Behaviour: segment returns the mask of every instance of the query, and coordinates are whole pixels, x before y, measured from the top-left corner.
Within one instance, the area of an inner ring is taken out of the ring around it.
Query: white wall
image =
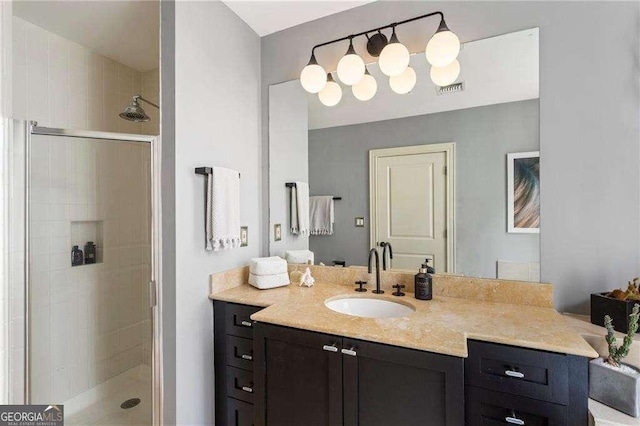
[[[624,284],[640,270],[640,173],[638,166],[640,155],[640,101],[637,52],[640,48],[640,2],[582,2],[560,1],[549,2],[379,1],[269,35],[262,39],[263,125],[263,141],[268,147],[268,114],[267,93],[269,85],[296,78],[307,63],[312,45],[384,24],[439,10],[445,14],[447,24],[465,42],[534,27],[540,27],[540,134],[541,166],[541,280],[555,284],[555,304],[558,309],[576,312],[589,312],[589,293]],[[436,30],[438,23],[436,19],[406,25],[401,38],[411,52],[423,51],[428,33]],[[328,69],[334,69],[344,50],[327,47],[316,52],[317,59]]]
[[[268,207],[268,213],[270,218],[270,226],[267,233],[269,237],[271,255],[283,255],[285,250],[309,249],[309,236],[293,235],[290,230],[290,204],[291,190],[286,187],[286,183],[299,181],[309,183],[308,150],[308,113],[306,93],[297,80],[269,87],[269,131],[271,143],[269,147],[269,193],[270,203]],[[281,224],[281,241],[274,241],[274,224]]]
[[[176,424],[213,424],[214,407],[213,338],[212,303],[207,297],[209,292],[209,274],[246,264],[249,258],[258,256],[261,239],[260,219],[263,215],[260,200],[260,38],[222,2],[175,2],[175,9],[175,125],[175,257],[176,261],[175,284],[175,328]],[[204,247],[204,177],[194,174],[194,168],[199,166],[220,166],[238,170],[241,174],[241,224],[249,228],[249,245],[238,249],[218,252],[205,252]],[[166,118],[163,110],[163,147],[171,149],[172,141],[164,142],[172,135],[164,133]],[[163,55],[167,53],[165,43],[170,43],[163,32]],[[163,76],[163,102],[165,90],[171,90]],[[169,73],[173,59],[166,61]],[[163,24],[167,15],[162,10]],[[163,279],[172,280],[166,274]]]

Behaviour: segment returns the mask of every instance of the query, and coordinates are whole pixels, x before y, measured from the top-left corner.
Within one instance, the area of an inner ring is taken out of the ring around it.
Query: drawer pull
[[[520,419],[515,417],[514,417],[509,416],[505,417],[506,422],[516,425],[522,426],[526,425],[524,421]]]
[[[517,371],[510,370],[506,370],[505,373],[505,375],[510,376],[508,377],[518,378],[520,379],[525,377],[526,376],[522,373]]]
[[[242,390],[246,392],[251,393],[253,392],[253,389],[250,387],[244,386],[243,385]],[[524,424],[523,422],[522,424]]]
[[[241,358],[245,360],[250,360],[250,362],[253,358],[252,356],[247,354],[243,354],[242,356],[241,354]]]
[[[346,355],[352,356],[356,356],[357,354],[353,347],[350,349],[342,349],[341,352]]]
[[[247,321],[243,320],[242,322],[241,320],[241,325],[247,327],[252,327],[252,323],[249,321]]]
[[[337,348],[334,343],[333,345],[325,345],[323,346],[323,350],[331,352],[338,352],[338,348]]]

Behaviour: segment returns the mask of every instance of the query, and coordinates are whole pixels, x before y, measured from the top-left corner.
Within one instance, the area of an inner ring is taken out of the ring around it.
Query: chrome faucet
[[[376,289],[371,292],[377,294],[382,294],[385,292],[381,288],[380,267],[380,263],[379,254],[376,248],[372,248],[369,253],[368,266],[368,273],[371,274],[372,272],[372,256],[375,255],[376,271]]]
[[[383,265],[383,270],[387,271],[387,258],[386,254],[388,248],[389,255],[389,259],[392,260],[393,258],[393,254],[392,247],[391,243],[387,242],[381,242],[379,243],[380,247],[383,247],[382,261]],[[388,266],[391,267],[391,265]]]

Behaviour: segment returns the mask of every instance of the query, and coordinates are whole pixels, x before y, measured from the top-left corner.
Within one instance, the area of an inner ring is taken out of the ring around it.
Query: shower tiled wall
[[[31,250],[32,326],[32,401],[39,403],[62,402],[126,370],[143,363],[151,347],[151,320],[147,294],[150,277],[150,146],[141,144],[43,136],[32,136]],[[91,228],[91,224],[96,224],[102,235],[100,263],[71,267],[70,245],[79,244],[83,248],[84,242],[71,241],[72,227]]]
[[[32,346],[32,394],[34,402],[60,403],[125,370],[143,362],[150,362],[150,339],[151,327],[146,291],[150,273],[149,146],[35,136],[33,142],[32,283],[33,287]],[[72,42],[13,16],[12,25],[13,118],[37,121],[41,126],[145,134],[159,134],[159,118],[155,108],[143,105],[153,120],[148,123],[133,123],[117,117],[137,92],[158,104],[158,71],[139,72]],[[22,393],[23,321],[21,224],[12,225],[10,313],[12,402],[20,402]],[[102,230],[104,263],[70,268],[71,225],[73,221],[99,222]],[[25,160],[20,145],[13,152],[14,166],[18,167]],[[15,201],[12,218],[23,218],[22,204]],[[17,178],[13,191],[17,194],[23,190]]]
[[[155,103],[159,102],[158,70],[140,72],[94,52],[79,44],[56,35],[19,18],[13,17],[13,118],[37,121],[41,126],[129,133],[159,134],[158,112],[154,107],[142,104],[153,121],[146,123],[135,123],[121,119],[118,115],[138,92]]]

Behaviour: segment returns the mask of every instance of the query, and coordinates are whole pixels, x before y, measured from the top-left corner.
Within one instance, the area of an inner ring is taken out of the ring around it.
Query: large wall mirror
[[[429,77],[429,67],[423,52],[411,56],[411,64],[417,75],[417,83],[410,93],[400,95],[391,90],[388,80],[373,63],[366,66],[379,85],[375,96],[366,102],[356,99],[350,87],[342,85],[342,100],[333,107],[324,106],[315,95],[306,93],[297,80],[269,86],[269,159],[270,223],[268,239],[271,255],[283,255],[290,250],[310,249],[317,264],[355,266],[366,266],[370,249],[376,246],[382,255],[381,243],[391,243],[393,259],[387,259],[388,268],[416,271],[427,257],[438,272],[480,277],[540,281],[539,209],[539,32],[536,28],[465,43],[460,54],[461,73],[455,84],[444,88],[436,87]],[[299,235],[292,231],[292,184],[296,182],[308,183],[310,196],[331,196],[333,205],[331,230],[317,235]]]

